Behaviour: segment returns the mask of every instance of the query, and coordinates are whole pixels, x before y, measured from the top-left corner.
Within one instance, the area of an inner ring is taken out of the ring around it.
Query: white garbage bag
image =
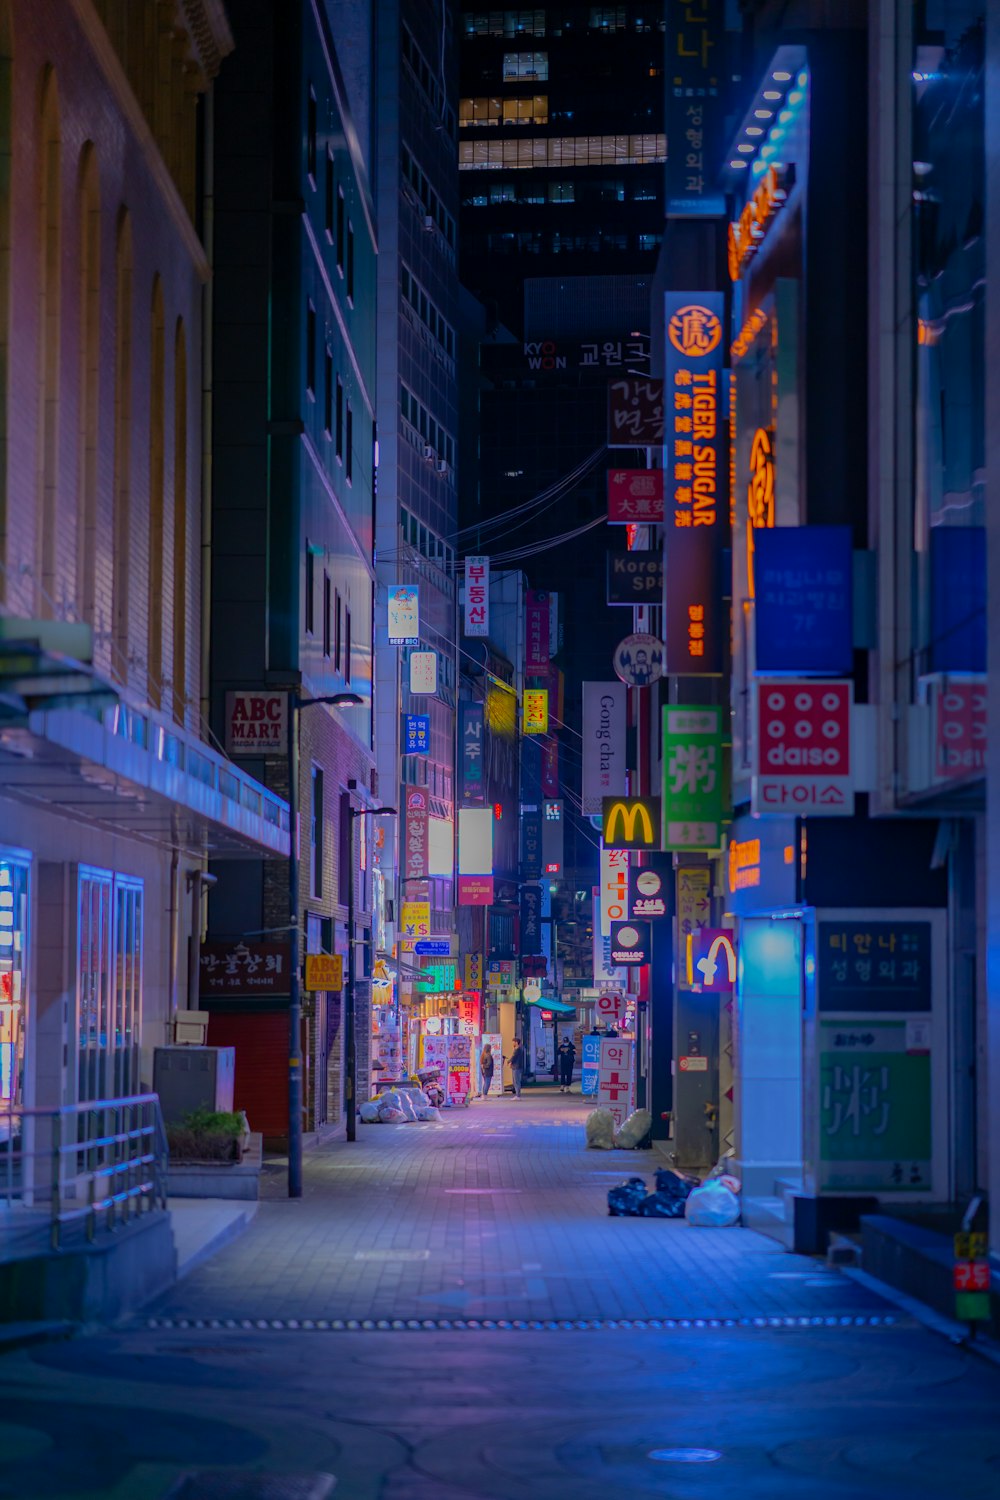
[[[740,1204],[737,1195],[729,1188],[716,1179],[709,1178],[699,1187],[694,1189],[686,1200],[685,1217],[690,1225],[697,1227],[730,1227],[738,1222],[740,1215]]]
[[[364,1102],[360,1105],[359,1112],[360,1118],[363,1123],[379,1123],[379,1102],[374,1100],[369,1100]]]
[[[588,1117],[586,1123],[586,1144],[589,1149],[609,1150],[614,1148],[614,1119],[610,1111],[606,1109],[595,1109]]]
[[[652,1119],[651,1113],[645,1109],[637,1109],[624,1121],[614,1140],[615,1148],[635,1149],[651,1129]]]

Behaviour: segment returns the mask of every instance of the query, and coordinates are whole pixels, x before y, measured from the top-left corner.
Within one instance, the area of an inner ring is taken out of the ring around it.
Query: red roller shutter
[[[246,1111],[251,1130],[262,1133],[265,1139],[288,1139],[288,1015],[281,1012],[230,1012],[212,1011],[209,1022],[208,1043],[213,1046],[233,1046],[235,1050],[234,1108]]]

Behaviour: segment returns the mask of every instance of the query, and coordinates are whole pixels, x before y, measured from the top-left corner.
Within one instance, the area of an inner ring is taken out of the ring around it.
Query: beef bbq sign
[[[239,691],[226,693],[226,750],[231,756],[266,755],[279,755],[287,753],[288,694],[280,691]]]

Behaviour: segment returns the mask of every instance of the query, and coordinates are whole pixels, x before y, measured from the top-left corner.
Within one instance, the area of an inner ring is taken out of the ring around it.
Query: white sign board
[[[606,849],[602,842],[600,857],[600,933],[610,939],[612,922],[627,920],[628,915],[628,878],[629,854],[627,850]]]
[[[279,755],[287,753],[288,695],[284,692],[264,691],[239,691],[226,693],[226,752],[232,756],[265,755]]]
[[[410,654],[409,663],[409,692],[415,695],[431,695],[437,692],[437,653],[433,651],[415,651]]]
[[[626,789],[626,688],[623,682],[583,682],[583,729],[582,811],[586,815],[600,814],[602,810],[602,797],[623,794]]]
[[[419,595],[417,586],[401,585],[389,588],[387,619],[389,641],[398,644],[417,640],[419,633]]]
[[[634,1045],[632,1041],[619,1038],[601,1038],[597,1096],[597,1106],[609,1110],[614,1118],[616,1132],[632,1110],[634,1075],[633,1065],[634,1055]]]
[[[489,601],[490,569],[489,558],[484,556],[470,556],[465,559],[465,599],[464,632],[467,637],[486,637],[489,633]]]
[[[626,997],[621,991],[604,991],[598,997],[594,1004],[594,1013],[595,1021],[610,1026],[616,1026],[624,1016],[626,1007]]]

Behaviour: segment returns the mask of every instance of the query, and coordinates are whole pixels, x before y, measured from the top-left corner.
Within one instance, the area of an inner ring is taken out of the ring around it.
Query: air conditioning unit
[[[433,215],[427,214],[424,218],[424,228],[426,232],[432,232],[435,228],[435,221]]]
[[[446,460],[440,459],[435,462],[435,469],[437,473],[443,475],[449,473],[449,466]]]
[[[423,453],[424,459],[430,462],[434,461],[437,457],[436,450],[429,444],[425,444],[423,448]]]

